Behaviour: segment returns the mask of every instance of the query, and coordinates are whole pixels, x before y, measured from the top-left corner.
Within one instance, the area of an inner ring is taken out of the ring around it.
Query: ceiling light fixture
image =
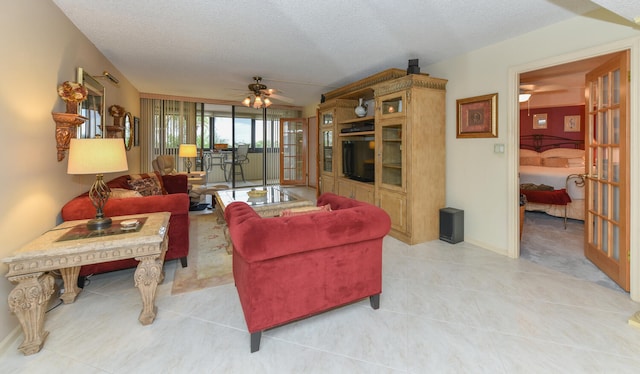
[[[245,98],[242,102],[243,105],[247,107],[252,107],[256,109],[263,108],[268,108],[272,103],[268,97],[263,94],[255,95],[257,94],[251,94]]]
[[[254,76],[253,79],[256,82],[248,85],[248,89],[250,90],[251,94],[245,98],[242,102],[243,105],[247,107],[252,107],[256,109],[263,108],[268,108],[272,103],[270,99],[269,100],[269,95],[273,93],[273,90],[268,90],[266,85],[261,83],[262,78],[258,76]]]
[[[529,100],[531,96],[531,94],[527,93],[523,93],[519,94],[519,102],[525,102]]]

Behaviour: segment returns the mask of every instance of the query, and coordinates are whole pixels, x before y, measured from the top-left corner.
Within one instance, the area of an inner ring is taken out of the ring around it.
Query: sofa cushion
[[[294,208],[286,209],[281,212],[280,216],[285,217],[300,215],[309,214],[313,214],[321,212],[327,212],[331,211],[330,203],[322,206],[311,206]]]
[[[128,182],[130,178],[129,175],[124,175],[117,177],[105,183],[111,188],[109,189],[119,188],[124,189],[128,189],[130,190],[131,188]]]
[[[135,190],[126,189],[122,188],[112,188],[111,191],[110,198],[127,198],[142,197],[142,194]]]
[[[130,176],[129,184],[132,189],[139,192],[142,196],[163,195],[163,189],[158,177],[154,174],[134,174]]]

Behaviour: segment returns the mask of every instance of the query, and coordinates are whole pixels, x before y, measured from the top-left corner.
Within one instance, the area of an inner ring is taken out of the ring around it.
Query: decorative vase
[[[356,108],[355,106],[355,113],[358,117],[362,117],[366,116],[367,112],[367,105],[363,102],[363,98],[360,98],[359,100],[359,104]]]

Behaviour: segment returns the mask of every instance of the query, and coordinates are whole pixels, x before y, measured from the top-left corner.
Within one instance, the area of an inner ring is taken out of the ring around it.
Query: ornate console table
[[[46,232],[41,236],[21,248],[12,256],[2,260],[9,268],[6,277],[17,286],[9,293],[8,302],[10,309],[18,318],[25,336],[19,349],[26,355],[37,353],[41,349],[48,334],[44,329],[44,318],[49,299],[54,291],[54,279],[48,272],[59,268],[64,282],[64,293],[61,298],[65,304],[73,303],[82,289],[77,287],[77,278],[82,265],[132,258],[140,261],[134,275],[135,285],[140,290],[143,306],[138,320],[144,325],[151,324],[155,318],[157,309],[155,303],[157,285],[163,280],[163,266],[168,240],[169,212],[113,217],[113,225],[108,230],[89,231],[85,228],[87,220],[68,221]],[[120,226],[120,221],[137,219],[139,224],[132,228],[128,226]]]

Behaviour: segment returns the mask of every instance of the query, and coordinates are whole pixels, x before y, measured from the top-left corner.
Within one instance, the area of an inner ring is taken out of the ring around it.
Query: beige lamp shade
[[[116,138],[104,138],[100,139],[71,139],[70,144],[67,174],[99,174],[119,172],[128,170],[127,158],[123,140]]]
[[[183,157],[188,158],[197,157],[197,148],[195,144],[181,144],[179,147],[179,157]]]

